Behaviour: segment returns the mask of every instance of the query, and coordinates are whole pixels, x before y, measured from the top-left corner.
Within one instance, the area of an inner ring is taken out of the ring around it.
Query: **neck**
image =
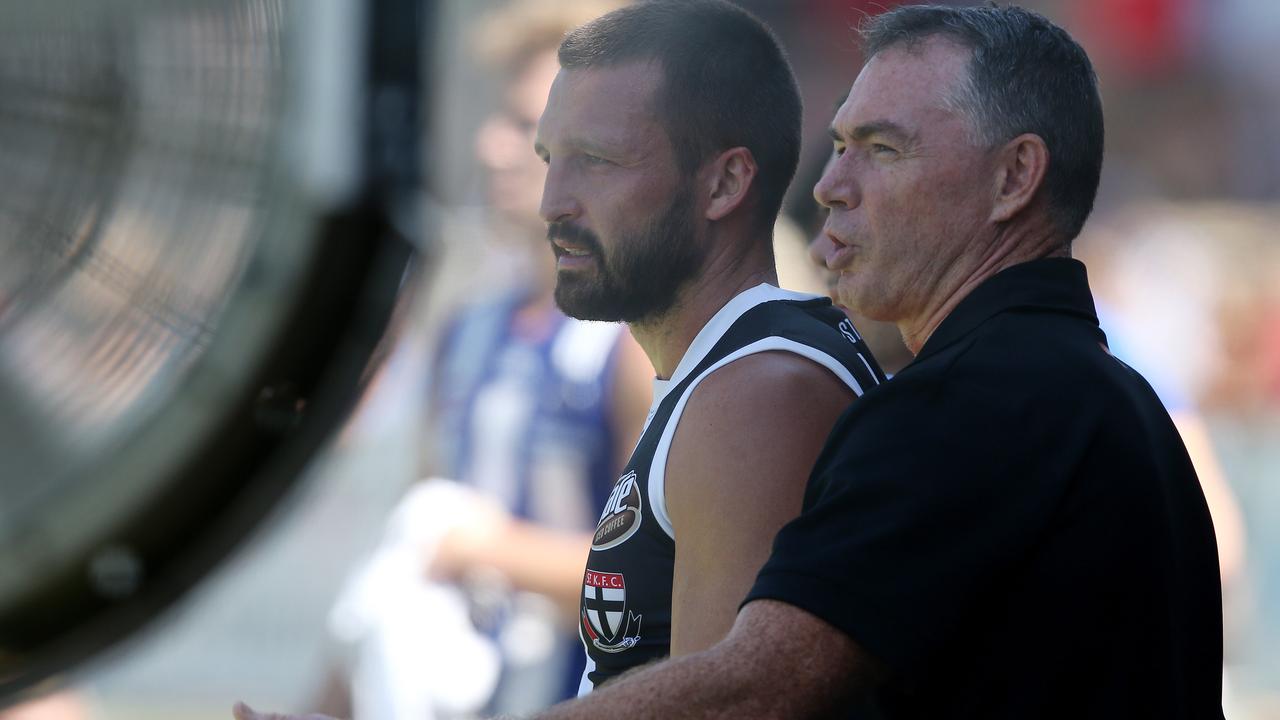
[[[705,262],[703,271],[681,289],[670,309],[659,316],[630,324],[631,333],[648,357],[659,379],[669,379],[697,335],[716,313],[738,294],[762,283],[777,284],[777,275],[769,242],[759,238],[739,237],[736,243],[718,243]],[[750,247],[760,249],[744,255],[739,249],[743,243],[750,243]]]
[[[1023,229],[1003,228],[988,242],[980,246],[984,251],[967,263],[962,262],[966,256],[952,266],[957,270],[937,284],[937,288],[928,299],[921,313],[897,323],[905,345],[913,355],[917,355],[931,335],[948,315],[976,288],[1000,271],[1017,264],[1048,257],[1070,257],[1070,248],[1046,228]]]

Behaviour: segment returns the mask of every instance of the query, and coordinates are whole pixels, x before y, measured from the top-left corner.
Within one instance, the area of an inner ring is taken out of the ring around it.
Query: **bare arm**
[[[604,717],[621,718],[677,717],[684,718],[819,718],[833,716],[859,692],[871,687],[881,675],[875,661],[843,633],[814,616],[785,603],[760,599],[744,606],[727,638],[708,650],[656,664],[624,676],[575,701],[555,707],[536,717],[551,720]]]
[[[824,368],[792,353],[767,352],[742,358],[713,373],[696,388],[676,430],[666,472],[667,507],[677,538],[672,594],[672,656],[679,656],[711,647],[729,632],[739,607],[769,553],[776,532],[799,513],[808,476],[834,422],[854,398],[853,392]]]
[[[744,606],[727,638],[710,649],[668,661],[656,663],[623,676],[584,697],[549,709],[536,717],[546,720],[656,718],[821,718],[833,716],[860,692],[872,686],[882,676],[877,663],[840,630],[796,607],[775,601],[759,600]],[[233,711],[237,720],[331,720],[325,716],[258,713],[239,703]]]

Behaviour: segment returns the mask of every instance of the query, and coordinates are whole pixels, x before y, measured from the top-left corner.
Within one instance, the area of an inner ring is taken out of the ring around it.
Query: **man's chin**
[[[833,303],[848,315],[856,316],[854,320],[867,320],[880,322],[897,323],[898,316],[892,311],[896,308],[891,304],[885,302],[885,298],[881,295],[862,293],[855,293],[847,291],[834,293]]]
[[[626,302],[619,302],[623,295],[615,290],[605,290],[598,288],[587,289],[576,284],[572,285],[566,282],[565,274],[560,274],[554,294],[556,305],[567,317],[587,321],[618,322],[632,324],[643,323],[661,315],[667,308],[656,308],[652,298],[625,298]]]
[[[864,286],[846,273],[840,277],[836,285],[829,290],[834,303],[847,313],[853,313],[869,319],[876,319],[876,309],[883,299],[875,297],[876,293],[873,289]]]
[[[561,270],[557,275],[557,281],[554,296],[557,307],[567,316],[578,320],[619,322],[623,320],[604,298],[605,293],[600,288],[586,288],[581,280],[572,280],[565,276],[572,271]]]

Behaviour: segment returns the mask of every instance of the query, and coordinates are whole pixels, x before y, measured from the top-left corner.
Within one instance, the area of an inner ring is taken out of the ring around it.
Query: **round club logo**
[[[593,538],[592,550],[607,550],[624,542],[632,536],[641,525],[642,516],[640,492],[635,472],[631,471],[618,480],[606,502]]]

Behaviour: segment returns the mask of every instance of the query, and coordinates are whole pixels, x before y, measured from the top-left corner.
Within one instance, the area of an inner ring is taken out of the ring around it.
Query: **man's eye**
[[[840,145],[835,145],[833,151],[835,156],[838,157],[842,156],[846,150],[846,146]]]
[[[591,154],[584,154],[583,157],[588,164],[597,165],[604,165],[611,164],[610,160]]]
[[[871,144],[871,151],[876,154],[888,154],[897,153],[896,149],[886,145],[877,143]]]

